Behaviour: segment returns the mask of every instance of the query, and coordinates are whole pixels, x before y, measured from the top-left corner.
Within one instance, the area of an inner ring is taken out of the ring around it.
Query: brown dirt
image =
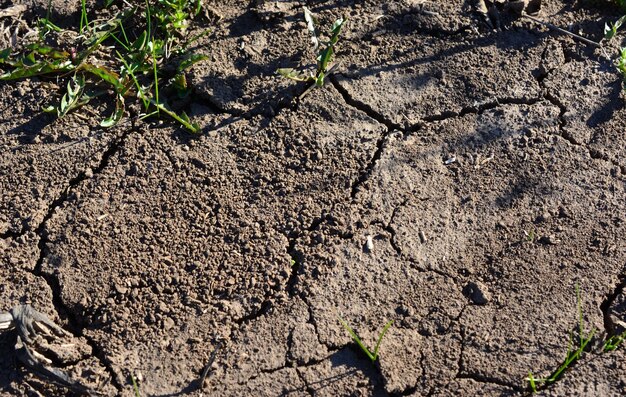
[[[111,131],[98,128],[100,109],[89,107],[60,120],[40,112],[59,92],[60,82],[41,79],[0,83],[0,300],[3,311],[26,300],[90,344],[91,356],[67,366],[102,377],[105,395],[134,396],[130,376],[138,377],[141,395],[290,396],[526,395],[528,372],[547,377],[564,359],[571,331],[577,337],[576,285],[580,284],[585,326],[597,329],[598,341],[625,321],[626,229],[626,114],[621,81],[609,57],[620,43],[596,49],[528,21],[507,17],[503,31],[491,31],[467,1],[427,2],[405,0],[396,2],[368,1],[308,2],[325,24],[344,14],[351,19],[338,48],[342,71],[301,100],[295,99],[305,88],[275,76],[275,68],[310,64],[314,56],[301,15],[302,2],[205,1],[210,10],[195,29],[211,26],[214,31],[199,44],[212,58],[193,70],[194,95],[190,110],[204,131],[195,137],[167,122],[128,121]],[[626,388],[624,347],[608,354],[589,353],[542,395],[624,395]],[[618,10],[588,2],[546,0],[538,17],[599,40],[604,22],[616,19]],[[1,336],[0,389],[5,395],[67,395],[66,391],[37,380],[13,362],[11,338]],[[382,343],[378,363],[369,362],[337,320],[340,314],[371,347],[387,320],[395,320]],[[59,19],[75,22],[79,2],[54,2]],[[28,4],[27,22],[44,12],[46,0]],[[214,352],[215,357],[203,386],[197,381]]]

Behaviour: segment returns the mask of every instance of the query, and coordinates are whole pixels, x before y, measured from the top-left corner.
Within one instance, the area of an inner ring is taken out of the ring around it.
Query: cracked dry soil
[[[606,53],[522,19],[511,19],[502,31],[490,31],[467,1],[321,1],[273,2],[209,1],[205,4],[223,17],[206,40],[212,59],[193,70],[194,97],[189,109],[204,131],[195,137],[166,123],[128,122],[112,130],[100,130],[97,119],[72,115],[58,121],[39,111],[52,97],[49,80],[37,79],[0,84],[0,300],[3,311],[27,300],[92,347],[80,362],[59,363],[79,378],[97,380],[104,395],[134,396],[130,375],[138,378],[141,395],[162,396],[372,396],[527,395],[527,371],[546,377],[562,362],[570,334],[577,326],[575,284],[581,285],[585,327],[598,329],[599,338],[618,331],[625,314],[624,277],[626,273],[626,113],[620,79]],[[338,48],[342,71],[301,101],[294,100],[303,87],[277,78],[274,69],[305,64],[314,57],[300,11],[305,3],[327,23],[344,14],[350,21]],[[589,353],[542,395],[618,396],[626,393],[626,358],[623,347],[608,354]],[[604,22],[616,19],[617,10],[587,2],[545,0],[538,17],[600,39]],[[5,395],[69,395],[15,365],[9,338],[0,336],[0,388]],[[371,365],[339,323],[339,313],[371,347],[386,320],[395,321],[382,342],[379,363]],[[58,15],[67,25],[76,21],[79,1],[56,2]],[[214,359],[202,386],[198,380],[212,355]]]

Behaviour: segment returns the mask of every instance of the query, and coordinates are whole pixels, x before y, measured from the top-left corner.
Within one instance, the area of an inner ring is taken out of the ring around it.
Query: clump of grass
[[[339,40],[339,36],[347,18],[339,18],[333,23],[328,40],[322,40],[318,28],[319,22],[313,13],[308,8],[304,7],[304,17],[313,43],[314,49],[318,51],[316,70],[308,73],[303,73],[293,68],[280,68],[276,72],[289,79],[302,82],[314,83],[317,86],[323,86],[325,77],[333,72],[337,65],[332,63],[335,52],[335,47]]]
[[[380,334],[374,349],[373,351],[370,351],[364,344],[353,329],[339,316],[339,320],[343,326],[360,348],[367,356],[373,363],[378,359],[379,353],[379,349],[383,338],[391,326],[394,320],[391,320],[385,324],[384,328]]]
[[[187,46],[203,35],[187,40],[185,34],[190,19],[200,12],[201,0],[158,0],[152,5],[146,0],[144,5],[123,11],[104,21],[96,19],[89,21],[85,0],[81,0],[81,16],[76,39],[76,46],[68,51],[45,45],[46,36],[62,32],[60,28],[51,22],[48,14],[40,23],[39,41],[27,46],[21,52],[8,49],[0,51],[0,64],[6,71],[0,75],[0,80],[10,80],[41,76],[70,76],[65,93],[58,104],[45,107],[45,111],[54,113],[61,118],[98,96],[112,93],[115,98],[115,108],[112,115],[102,121],[100,126],[109,127],[116,125],[125,113],[125,104],[128,99],[139,99],[143,105],[142,118],[164,114],[192,132],[199,132],[199,126],[191,121],[185,113],[172,110],[165,97],[173,95],[182,98],[191,91],[185,75],[186,70],[196,63],[206,59],[204,55],[187,52]],[[143,10],[144,26],[138,26],[128,29],[127,22],[139,10]],[[109,7],[113,1],[109,1],[104,4]]]
[[[596,331],[593,329],[586,332],[584,328],[582,304],[579,286],[576,284],[577,309],[578,313],[579,339],[576,347],[574,349],[573,337],[570,332],[566,357],[558,368],[551,373],[547,378],[535,378],[532,372],[529,371],[529,375],[526,379],[529,383],[530,390],[535,393],[546,388],[560,379],[564,375],[565,371],[578,361],[593,339]],[[609,352],[615,350],[626,340],[626,331],[621,334],[611,336],[604,341],[601,352]]]
[[[602,350],[604,352],[608,352],[616,350],[619,346],[623,344],[624,340],[626,340],[626,331],[621,334],[617,335],[614,335],[609,338],[604,342]]]
[[[546,378],[535,378],[533,374],[529,370],[529,375],[527,379],[530,387],[533,393],[554,383],[563,375],[565,371],[573,365],[576,361],[580,359],[581,355],[592,340],[596,330],[591,330],[588,334],[584,330],[584,325],[579,286],[576,284],[576,291],[578,312],[579,328],[579,338],[578,345],[574,350],[573,336],[570,332],[568,343],[567,353],[565,358],[561,365]]]

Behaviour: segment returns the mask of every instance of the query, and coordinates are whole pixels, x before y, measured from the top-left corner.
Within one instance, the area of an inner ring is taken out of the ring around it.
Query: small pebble
[[[365,247],[366,252],[372,252],[374,247],[372,235],[368,235],[366,240]]]
[[[419,231],[418,235],[421,243],[424,244],[427,240],[425,233],[423,231]]]

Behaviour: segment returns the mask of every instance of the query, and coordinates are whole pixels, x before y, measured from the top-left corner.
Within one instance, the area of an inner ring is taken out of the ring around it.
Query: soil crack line
[[[611,308],[618,297],[623,294],[626,287],[626,275],[622,275],[620,278],[620,282],[607,296],[600,306],[603,314],[604,324],[606,334],[608,338],[616,334],[616,325],[611,317]]]
[[[330,75],[330,80],[333,86],[341,95],[346,103],[347,104],[360,111],[366,113],[369,117],[386,126],[389,131],[398,130],[402,130],[402,127],[388,119],[381,114],[377,112],[369,105],[353,98],[347,90],[342,86],[334,75]]]
[[[486,383],[493,384],[512,389],[517,392],[522,392],[526,389],[516,384],[501,380],[497,378],[479,374],[468,373],[466,374],[459,374],[454,378],[459,379],[468,379],[473,380],[480,383]]]
[[[118,391],[122,389],[121,383],[116,377],[112,367],[104,354],[95,341],[83,334],[84,327],[81,320],[70,309],[63,301],[61,295],[61,288],[58,279],[53,275],[47,275],[42,272],[42,268],[47,252],[47,246],[49,242],[45,228],[47,223],[58,209],[66,202],[71,192],[82,182],[89,178],[84,171],[76,177],[70,180],[68,187],[64,190],[62,194],[51,203],[41,223],[35,228],[35,232],[40,238],[38,244],[39,256],[34,268],[30,273],[45,280],[52,292],[52,302],[55,310],[61,318],[65,317],[68,321],[68,325],[71,331],[76,335],[84,337],[92,349],[93,356],[97,358],[109,374],[112,384]],[[132,128],[123,133],[121,137],[114,141],[102,155],[98,166],[92,171],[94,177],[103,171],[109,163],[111,158],[117,153],[124,144],[128,135],[135,130]]]

